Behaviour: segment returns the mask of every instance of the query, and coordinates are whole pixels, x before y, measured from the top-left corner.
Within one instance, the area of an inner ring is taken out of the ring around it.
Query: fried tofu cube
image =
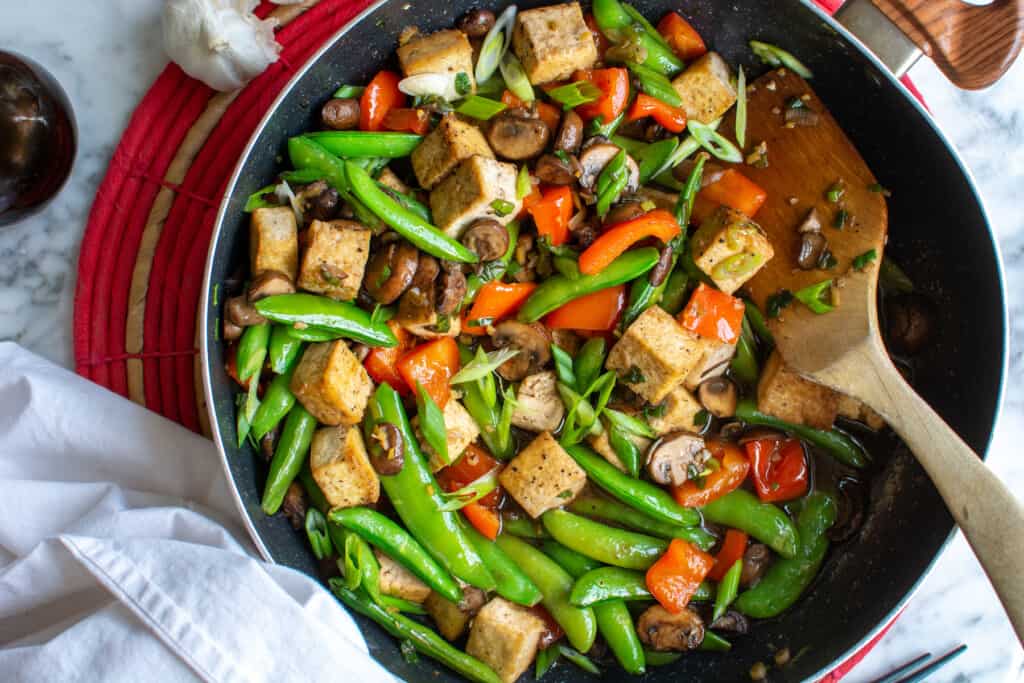
[[[468,585],[463,585],[463,599],[458,603],[454,603],[432,591],[423,605],[436,624],[441,635],[451,642],[458,639],[465,630],[470,620],[481,608],[486,601],[486,594],[479,589]]]
[[[565,408],[557,389],[557,378],[553,370],[528,376],[522,380],[516,395],[517,404],[510,421],[515,426],[532,432],[556,431],[565,416]]]
[[[603,457],[611,464],[621,471],[626,472],[626,467],[612,447],[609,438],[608,431],[604,430],[599,434],[588,437],[588,444],[594,451]],[[652,440],[641,436],[631,434],[627,434],[627,438],[634,442],[642,454],[650,447]]]
[[[408,194],[413,191],[389,166],[385,166],[381,171],[377,179],[380,184],[386,187],[402,194]]]
[[[877,431],[883,429],[886,425],[884,418],[875,411],[860,401],[854,398],[843,394],[839,394],[838,411],[838,415],[853,420],[863,423],[872,430]]]
[[[423,581],[389,556],[375,548],[374,553],[380,565],[379,580],[380,593],[421,604],[427,600],[432,591]]]
[[[473,621],[465,650],[468,654],[482,661],[495,671],[504,683],[514,683],[527,669],[535,657],[541,636],[545,629],[544,621],[526,608],[507,601],[496,596],[482,608]]]
[[[574,71],[591,68],[598,59],[597,47],[590,31],[585,22],[579,2],[573,2],[526,10],[518,14],[513,34],[513,49],[522,64],[531,84],[539,85],[568,78]]]
[[[332,508],[344,508],[363,505],[371,505],[379,501],[380,487],[378,475],[370,463],[361,432],[358,427],[343,426],[319,428],[314,434],[310,450],[310,468],[313,476]]]
[[[298,287],[304,290],[321,294],[340,301],[349,301],[355,298],[362,282],[369,253],[371,231],[359,223],[346,220],[339,220],[328,222],[314,220],[308,230],[305,249],[299,274]]]
[[[458,459],[464,450],[478,438],[480,432],[478,425],[462,404],[452,396],[447,402],[442,412],[447,433],[447,445],[449,462],[444,462],[422,437],[419,431],[419,417],[415,417],[412,422],[419,440],[423,447],[424,451],[429,457],[429,465],[432,472],[436,472]]]
[[[692,64],[681,74],[672,81],[672,85],[682,100],[682,108],[686,110],[687,118],[708,124],[723,116],[737,102],[737,93],[730,67],[720,55],[714,52],[708,52]]]
[[[426,136],[411,154],[411,163],[419,184],[429,191],[451,173],[459,163],[476,155],[493,159],[494,155],[481,130],[476,126],[461,120],[453,114],[446,114],[435,129]]]
[[[723,375],[729,367],[729,363],[736,354],[737,345],[711,339],[702,339],[705,349],[701,359],[687,377],[684,383],[685,387],[692,392],[697,390],[700,384],[709,379]]]
[[[606,367],[617,371],[620,379],[632,390],[651,403],[659,403],[677,386],[683,382],[702,357],[704,348],[700,338],[692,332],[680,326],[673,317],[658,306],[652,306],[634,321],[611,350],[606,363]]]
[[[587,480],[586,473],[552,436],[549,432],[543,432],[507,464],[499,476],[500,483],[531,517],[537,518],[545,512],[568,504],[583,490]]]
[[[518,214],[522,201],[516,197],[516,183],[517,169],[515,165],[480,155],[475,155],[459,163],[454,172],[432,190],[430,194],[430,206],[436,226],[453,239],[458,239],[465,228],[474,221],[481,218],[491,218],[504,225],[511,221]]]
[[[423,73],[449,73],[454,74],[465,73],[469,79],[471,89],[475,90],[473,56],[473,49],[467,37],[462,31],[455,29],[448,29],[425,35],[416,33],[406,42],[398,47],[397,54],[401,69],[406,77]]]
[[[648,423],[660,436],[677,431],[685,431],[696,433],[703,427],[703,421],[696,425],[696,416],[703,410],[703,406],[685,386],[679,385],[671,391],[660,405],[664,407],[664,411],[659,415],[649,417]]]
[[[298,263],[298,233],[295,215],[291,207],[266,207],[254,210],[250,221],[250,246],[251,274],[254,278],[267,271],[276,271],[282,273],[295,282]]]
[[[290,387],[297,400],[321,423],[329,425],[355,425],[361,421],[373,387],[373,382],[358,359],[342,340],[311,344],[305,351],[293,375]]]
[[[770,356],[762,372],[757,391],[757,404],[760,411],[790,423],[801,424],[818,429],[827,430],[831,428],[838,413],[840,395],[828,387],[815,383],[800,376],[786,367],[777,349]]]
[[[758,224],[740,212],[721,205],[715,212],[704,221],[691,239],[691,254],[696,265],[709,276],[718,288],[731,295],[757,273],[760,268],[774,256],[774,251],[767,236]]]

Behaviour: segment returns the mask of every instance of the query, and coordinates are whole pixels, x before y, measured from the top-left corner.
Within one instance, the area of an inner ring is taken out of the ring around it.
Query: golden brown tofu
[[[701,359],[687,377],[684,383],[685,387],[692,392],[697,390],[700,384],[709,379],[720,376],[726,372],[732,359],[736,353],[736,345],[712,339],[702,338],[702,343],[704,347],[704,352]]]
[[[607,460],[611,464],[621,471],[626,471],[626,467],[619,457],[615,452],[610,443],[607,430],[603,430],[600,434],[590,436],[587,440],[590,447],[596,452]],[[644,437],[631,434],[627,434],[627,438],[633,441],[639,449],[641,454],[645,453],[653,441]]]
[[[517,169],[515,165],[479,155],[475,155],[459,163],[454,172],[432,190],[430,194],[430,206],[436,226],[454,239],[458,239],[463,231],[474,221],[481,218],[491,218],[504,225],[514,219],[521,207],[522,201],[516,197],[516,181]]]
[[[651,415],[648,419],[648,423],[660,436],[680,430],[696,433],[703,427],[703,420],[700,425],[695,423],[696,415],[702,411],[703,407],[690,391],[681,385],[673,389],[660,405],[664,407],[664,411],[658,416]]]
[[[416,603],[424,603],[431,594],[431,589],[419,578],[389,556],[374,548],[374,553],[380,565],[380,589],[381,593]]]
[[[397,48],[397,54],[404,76],[410,76],[422,73],[447,73],[454,74],[463,73],[467,74],[472,89],[475,90],[473,56],[472,47],[463,31],[455,29],[447,29],[427,35],[417,34]]]
[[[466,653],[479,659],[492,668],[504,683],[514,683],[527,669],[535,657],[540,639],[545,627],[543,620],[524,607],[509,602],[496,596],[482,608],[473,620],[466,648]]]
[[[329,425],[354,425],[361,421],[374,384],[363,366],[342,340],[311,344],[305,351],[293,375],[290,387],[297,400],[321,423]]]
[[[521,62],[532,85],[539,85],[568,78],[575,70],[588,69],[598,60],[597,48],[592,35],[584,20],[579,2],[573,2],[525,10],[518,14],[513,35],[513,50]]]
[[[886,425],[884,418],[872,409],[860,401],[854,398],[843,394],[839,394],[838,411],[838,415],[853,420],[863,423],[872,430],[877,431],[883,429]]]
[[[786,367],[777,349],[772,353],[764,367],[758,386],[757,403],[760,411],[791,423],[800,424],[819,429],[827,430],[831,428],[838,412],[840,395],[829,388],[805,379]]]
[[[463,584],[463,600],[456,604],[432,591],[423,605],[436,624],[441,635],[451,642],[457,639],[463,634],[470,620],[482,607],[486,601],[486,594],[480,589]]]
[[[254,278],[267,271],[276,271],[282,273],[294,282],[298,264],[298,238],[295,214],[290,207],[257,208],[252,215],[250,225],[250,248],[251,270],[250,275]]]
[[[719,119],[736,103],[737,95],[730,67],[720,55],[714,52],[709,52],[688,66],[686,70],[672,81],[672,85],[679,95],[688,118],[707,124]]]
[[[494,155],[480,129],[472,124],[462,121],[454,114],[446,114],[435,129],[424,138],[411,154],[411,161],[417,180],[423,188],[430,190],[450,174],[460,162],[476,155],[493,159]]]
[[[528,376],[523,379],[516,394],[517,405],[510,420],[514,426],[534,432],[555,431],[560,426],[565,415],[565,408],[556,387],[557,378],[553,370]]]
[[[314,220],[308,230],[299,276],[298,287],[304,290],[321,294],[340,301],[349,301],[355,298],[360,288],[369,254],[371,231],[357,222],[345,220],[326,222]]]
[[[361,432],[359,427],[343,426],[320,428],[314,433],[310,450],[310,468],[314,479],[320,487],[332,508],[344,508],[362,505],[372,505],[378,501],[380,494],[379,479],[369,460]]]
[[[660,403],[671,390],[682,383],[701,358],[704,348],[699,337],[677,323],[673,317],[658,306],[652,306],[635,320],[611,350],[606,363],[606,368],[615,370],[623,383],[651,403]]]
[[[408,194],[412,192],[412,189],[402,181],[399,177],[389,166],[385,166],[381,171],[377,179],[380,184],[399,193]],[[422,141],[419,146],[422,146]]]
[[[767,236],[758,224],[740,212],[721,205],[716,211],[703,222],[691,239],[691,251],[695,264],[712,279],[719,289],[729,294],[733,293],[756,274],[760,268],[774,256],[774,251]]]
[[[547,431],[539,435],[513,459],[508,463],[499,476],[500,483],[531,517],[536,518],[548,510],[560,507],[569,503],[581,492],[587,481],[586,473]]]
[[[412,422],[425,454],[429,455],[429,465],[432,472],[436,472],[458,459],[464,450],[479,437],[479,428],[475,421],[462,404],[454,396],[448,400],[442,412],[447,433],[447,445],[449,462],[444,462],[425,441],[419,431],[419,416],[414,417]]]

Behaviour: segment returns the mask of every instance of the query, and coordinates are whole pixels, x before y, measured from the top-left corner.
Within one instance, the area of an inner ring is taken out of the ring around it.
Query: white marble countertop
[[[92,199],[114,148],[134,107],[164,65],[159,28],[159,0],[94,0],[90,2],[35,0],[7,8],[0,29],[0,46],[27,54],[50,70],[65,87],[73,103],[79,127],[80,149],[72,179],[58,199],[42,215],[0,232],[0,340],[10,339],[69,368],[72,363],[71,318],[78,248]],[[991,449],[989,464],[1013,488],[1024,486],[1024,461],[1017,456],[1024,436],[1024,360],[1020,345],[1024,340],[1024,300],[1017,295],[1024,283],[1024,213],[1020,209],[1020,193],[1024,185],[1024,63],[1021,59],[999,85],[983,93],[962,93],[950,86],[929,62],[920,63],[912,73],[935,115],[962,154],[978,182],[1004,255],[1013,334],[1006,404]],[[964,655],[930,681],[1024,681],[1024,656],[994,594],[962,537],[957,535],[891,632],[847,680],[865,682],[924,652],[943,653],[963,641],[970,647]]]

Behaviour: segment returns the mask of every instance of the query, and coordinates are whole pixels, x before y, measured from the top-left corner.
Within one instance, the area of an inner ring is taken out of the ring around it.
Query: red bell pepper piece
[[[697,195],[692,216],[695,223],[702,223],[722,204],[743,213],[752,219],[767,199],[767,193],[762,188],[738,171],[730,168],[725,170],[717,180],[703,187]]]
[[[738,559],[742,561],[748,541],[748,535],[744,532],[734,529],[727,529],[721,548],[716,556],[714,565],[707,577],[719,582]]]
[[[502,94],[500,101],[505,104],[509,108],[523,108],[528,107],[526,103],[508,89],[505,89]]]
[[[629,75],[627,69],[618,67],[578,71],[574,73],[572,78],[573,82],[586,81],[591,82],[601,90],[603,95],[595,101],[580,105],[575,108],[576,112],[585,120],[601,117],[604,122],[610,122],[624,110],[629,98]]]
[[[550,329],[564,329],[606,332],[615,329],[626,303],[626,285],[619,285],[597,291],[571,301],[552,312],[545,318],[545,325]]]
[[[392,131],[414,133],[422,136],[428,132],[430,123],[429,114],[424,110],[416,108],[406,108],[396,107],[387,111],[382,122],[383,128]]]
[[[460,364],[458,347],[453,337],[443,337],[420,345],[403,355],[397,363],[398,372],[412,390],[419,383],[439,407],[443,409],[450,396],[450,379],[459,369]]]
[[[389,348],[379,347],[371,348],[364,361],[364,366],[371,378],[378,384],[386,383],[401,394],[407,395],[411,393],[410,388],[398,371],[398,363],[400,359],[411,347],[413,343],[413,337],[394,320],[388,320],[387,325],[398,341],[397,345]]]
[[[361,97],[360,104],[360,129],[366,131],[379,131],[382,127],[385,116],[392,108],[401,107],[405,101],[405,95],[397,88],[401,77],[394,72],[383,70],[378,73],[366,87]]]
[[[523,198],[522,207],[516,219],[522,219],[536,204],[542,200],[543,196],[538,185],[531,183],[531,189],[529,194]]]
[[[605,53],[610,46],[610,42],[607,38],[601,31],[593,14],[587,13],[584,17],[585,22],[590,31],[596,45],[598,54],[598,60],[603,61]]]
[[[750,471],[750,462],[738,447],[730,443],[713,440],[708,440],[706,446],[711,453],[719,462],[719,467],[707,475],[701,485],[693,481],[687,481],[682,486],[674,487],[672,493],[679,504],[686,507],[700,507],[727,494],[741,485]]]
[[[658,31],[665,39],[678,57],[686,61],[694,60],[707,52],[706,46],[702,38],[689,22],[675,12],[668,12],[657,25]]]
[[[685,328],[704,338],[713,339],[734,345],[740,337],[745,306],[742,300],[701,283],[694,292],[688,304],[678,316],[679,323]]]
[[[478,446],[471,444],[466,449],[463,454],[456,462],[442,470],[438,475],[438,482],[448,492],[455,491],[477,480],[499,466],[499,462]],[[461,511],[473,527],[490,540],[494,540],[500,531],[502,519],[496,509],[501,501],[501,489],[496,489],[480,499],[463,507]]]
[[[654,97],[641,93],[636,98],[627,115],[626,121],[635,121],[649,116],[668,131],[675,133],[681,132],[686,128],[687,116],[684,109],[672,106]]]
[[[475,299],[463,322],[463,332],[474,335],[486,334],[485,325],[479,324],[469,324],[477,321],[487,320],[492,324],[516,313],[529,297],[536,287],[536,283],[505,283],[498,281],[491,281],[482,286]]]
[[[747,442],[744,446],[752,467],[754,485],[760,499],[764,502],[774,502],[791,500],[802,496],[807,492],[809,484],[809,471],[803,447],[798,439],[761,439]]]
[[[690,543],[679,539],[673,539],[664,555],[649,568],[646,574],[646,584],[649,591],[667,611],[678,614],[685,608],[714,564],[714,558]]]
[[[637,217],[615,225],[602,234],[580,255],[578,263],[581,274],[587,275],[599,273],[634,244],[649,237],[656,237],[666,244],[680,233],[680,227],[672,214],[664,209],[656,209]]]
[[[528,210],[534,219],[539,235],[548,237],[552,246],[558,246],[564,244],[570,235],[568,226],[573,212],[573,203],[571,191],[568,186],[553,186],[542,191],[540,200],[535,202]]]

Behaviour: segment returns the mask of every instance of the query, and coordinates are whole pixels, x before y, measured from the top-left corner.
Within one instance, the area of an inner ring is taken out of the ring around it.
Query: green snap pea
[[[665,666],[673,663],[677,661],[682,657],[682,653],[677,651],[660,651],[644,648],[645,661],[651,666]]]
[[[321,330],[326,330],[368,345],[378,347],[393,347],[397,345],[397,339],[385,322],[373,319],[370,313],[349,302],[336,301],[327,297],[302,293],[271,296],[256,302],[255,307],[265,317],[275,322],[294,326],[297,323]]]
[[[365,540],[377,547],[418,577],[439,594],[451,601],[458,603],[463,597],[462,589],[452,576],[406,531],[393,521],[377,512],[363,507],[353,507],[334,510],[329,514],[331,520],[356,533]]]
[[[600,290],[627,282],[641,276],[654,267],[658,259],[658,250],[651,246],[631,250],[620,256],[599,273],[592,275],[583,275],[575,280],[559,275],[548,277],[534,291],[520,310],[517,318],[523,322],[535,322],[548,313],[573,300]]]
[[[258,377],[266,357],[270,335],[270,327],[269,322],[257,325],[253,325],[246,328],[239,342],[237,353],[237,368],[239,380],[244,382],[253,377]]]
[[[500,258],[484,263],[478,271],[467,276],[467,291],[462,303],[463,307],[469,306],[477,295],[481,287],[488,282],[500,279],[506,273],[514,255],[519,233],[519,221],[511,221],[506,227],[509,238],[509,244],[505,252]]]
[[[568,597],[573,587],[573,578],[560,565],[536,548],[516,537],[503,534],[498,536],[497,543],[520,567],[538,587],[543,595],[542,603],[565,632],[572,646],[582,652],[588,651],[594,642],[597,630],[596,620],[593,611],[588,608],[580,608],[570,604]]]
[[[712,622],[724,615],[729,606],[736,598],[738,591],[743,562],[742,559],[737,559],[724,576],[718,585],[713,610]]]
[[[754,346],[753,337],[748,324],[744,318],[741,334],[736,345],[736,353],[730,364],[734,376],[747,385],[753,386],[757,381],[759,373],[759,368]]]
[[[379,181],[375,181],[378,187],[397,202],[404,208],[410,211],[429,224],[432,220],[432,216],[429,207],[410,195],[404,194],[385,185]]]
[[[403,207],[391,197],[378,187],[372,177],[355,163],[347,161],[344,165],[346,175],[354,195],[381,220],[422,251],[441,259],[466,263],[477,263],[478,257],[466,247],[448,236],[413,212]]]
[[[653,599],[646,585],[646,579],[643,572],[614,567],[600,567],[590,571],[578,578],[570,595],[570,603],[579,606],[593,606],[610,600],[645,601]],[[706,602],[712,598],[713,591],[709,582],[701,582],[691,600],[697,602]]]
[[[775,343],[774,337],[769,329],[764,315],[754,302],[749,299],[745,299],[745,318],[755,335],[762,343],[768,347],[773,347]]]
[[[569,548],[591,558],[610,565],[631,569],[646,570],[664,553],[668,545],[666,541],[634,532],[608,526],[562,510],[552,510],[542,515],[542,521],[553,538]]]
[[[550,538],[550,536],[541,524],[531,519],[524,517],[514,517],[504,516],[502,520],[502,532],[515,536],[523,538],[538,539]]]
[[[639,447],[634,440],[617,425],[614,425],[609,428],[608,433],[609,444],[615,453],[626,468],[631,477],[638,478],[641,458],[641,453]]]
[[[468,538],[482,559],[496,582],[495,590],[499,595],[512,602],[527,606],[532,606],[538,603],[542,598],[540,590],[509,556],[494,542],[485,537],[469,525],[461,524]]]
[[[765,426],[789,432],[827,452],[842,463],[852,467],[861,469],[867,466],[867,454],[852,438],[837,430],[824,431],[802,425],[792,424],[761,412],[757,408],[755,402],[749,399],[744,399],[737,404],[736,417],[749,424]]]
[[[763,503],[754,495],[743,489],[736,489],[704,506],[700,509],[706,521],[744,531],[773,549],[784,557],[791,558],[796,555],[799,545],[799,538],[797,528],[785,513],[778,507],[770,503]]]
[[[678,138],[672,137],[648,145],[635,156],[639,171],[639,186],[644,186],[656,175],[662,171],[679,144]]]
[[[276,514],[283,502],[288,487],[298,474],[306,458],[317,423],[316,419],[299,403],[295,403],[289,412],[271,462],[262,500],[261,507],[267,515]]]
[[[329,583],[332,591],[347,607],[373,620],[395,638],[411,642],[417,651],[443,664],[459,674],[476,683],[501,683],[501,678],[486,664],[451,645],[433,630],[400,614],[391,613],[387,609],[375,604],[363,593],[349,590],[340,579],[331,579]]]
[[[670,540],[676,538],[690,542],[705,551],[710,550],[717,542],[716,538],[699,527],[693,526],[683,526],[658,520],[623,504],[609,499],[595,496],[581,496],[567,506],[568,511],[587,517],[595,517],[658,537]],[[695,523],[699,521],[699,515],[695,515]]]
[[[601,566],[600,562],[579,553],[552,539],[542,541],[540,547],[543,552],[554,560],[575,579],[577,579],[588,572]]]
[[[289,412],[295,403],[295,398],[290,388],[290,384],[292,377],[292,369],[282,374],[277,375],[270,383],[265,393],[262,401],[251,422],[251,431],[254,437],[258,440],[274,429],[277,425]]]
[[[665,289],[658,304],[667,312],[674,316],[683,310],[687,300],[689,277],[685,269],[677,265],[670,274],[665,283]]]
[[[724,652],[731,650],[731,643],[720,636],[711,631],[706,630],[704,639],[699,649],[703,651]]]
[[[304,327],[298,328],[291,326],[283,326],[288,336],[297,341],[302,342],[318,343],[332,341],[343,337],[341,334],[332,331],[314,327]]]
[[[368,542],[357,534],[344,529],[335,523],[335,527],[341,529],[344,536],[344,549],[339,567],[343,569],[346,580],[346,585],[349,589],[354,590],[361,587],[368,595],[373,602],[391,611],[401,611],[419,614],[426,614],[426,610],[422,605],[397,597],[383,594],[380,589],[380,565]]]
[[[670,78],[683,70],[684,64],[665,43],[663,38],[642,23],[636,21],[618,0],[595,0],[591,10],[601,32],[614,43],[618,43],[633,39],[647,55],[642,64]]]
[[[345,158],[399,158],[408,156],[419,144],[423,137],[415,134],[395,132],[332,131],[325,131],[305,134],[302,137],[315,142],[332,154]]]
[[[700,518],[696,511],[681,506],[664,490],[648,482],[633,478],[619,470],[587,447],[580,445],[572,445],[566,449],[572,458],[583,468],[594,483],[622,502],[661,521],[688,526],[699,524]]]
[[[379,386],[370,401],[364,422],[364,438],[371,450],[381,447],[371,436],[379,423],[389,423],[397,427],[404,447],[404,465],[397,474],[380,476],[381,484],[398,515],[414,538],[421,543],[432,556],[454,576],[483,590],[493,590],[497,584],[459,524],[456,513],[442,510],[443,502],[439,486],[431,473],[411,427],[400,396],[391,386],[385,383]]]
[[[828,549],[829,541],[826,532],[833,526],[837,514],[835,501],[831,496],[822,492],[813,492],[804,500],[802,509],[798,517],[800,544],[795,556],[778,560],[769,569],[757,585],[740,595],[735,602],[736,608],[746,615],[757,618],[767,618],[776,616],[792,606],[817,575]]]
[[[269,345],[269,358],[272,371],[279,374],[283,374],[291,367],[298,358],[303,346],[302,340],[297,339],[289,333],[289,326],[279,325],[274,325],[271,333]]]
[[[466,382],[460,385],[463,394],[462,399],[463,406],[480,429],[480,436],[487,448],[496,459],[508,461],[514,454],[514,444],[512,439],[499,431],[501,420],[501,407],[497,401],[497,392],[492,373],[479,381]],[[467,348],[463,347],[459,350],[463,365],[471,361],[472,356]]]
[[[576,381],[576,388],[582,391],[591,386],[601,373],[607,354],[607,345],[605,339],[600,337],[595,337],[584,343],[577,354],[573,364]]]
[[[293,166],[300,171],[315,171],[332,186],[352,209],[357,219],[367,227],[376,228],[380,226],[380,220],[359,200],[353,196],[345,172],[345,162],[329,152],[321,145],[306,137],[294,137],[288,140],[289,157]],[[358,161],[365,162],[371,160],[359,159]]]

